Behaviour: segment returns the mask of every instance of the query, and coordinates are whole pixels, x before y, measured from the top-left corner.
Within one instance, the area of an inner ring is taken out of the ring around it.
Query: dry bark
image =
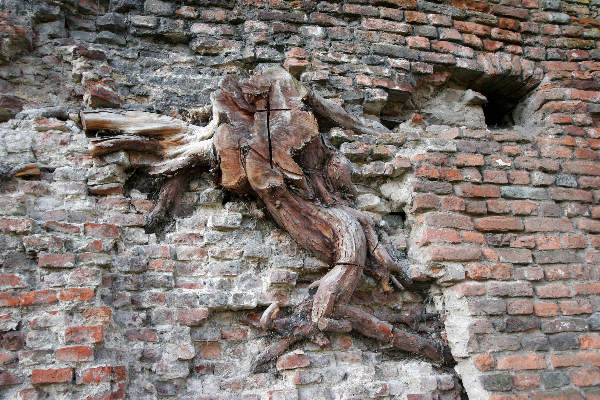
[[[211,95],[213,118],[206,127],[197,127],[172,118],[149,113],[103,111],[81,112],[83,129],[112,131],[126,135],[104,137],[92,143],[92,154],[99,155],[114,151],[140,149],[160,155],[163,161],[151,167],[151,174],[169,177],[150,216],[149,227],[164,219],[182,189],[191,168],[199,166],[220,171],[220,185],[242,195],[252,194],[261,199],[274,222],[285,230],[302,246],[333,267],[320,281],[311,302],[310,313],[297,322],[291,332],[280,327],[291,322],[278,319],[278,306],[270,307],[261,318],[260,325],[266,329],[273,328],[286,332],[285,338],[265,351],[257,360],[258,364],[271,360],[300,338],[311,337],[315,342],[326,343],[319,331],[344,331],[354,329],[368,336],[405,348],[406,335],[394,333],[392,325],[347,305],[366,267],[381,280],[384,290],[390,290],[389,279],[394,274],[393,280],[400,286],[412,283],[404,271],[393,259],[381,243],[370,216],[354,208],[353,197],[356,193],[351,177],[351,165],[339,152],[325,144],[312,111],[358,133],[377,134],[375,129],[364,124],[335,103],[310,92],[283,69],[272,69],[240,81],[230,76],[223,79],[220,89]],[[440,359],[436,352],[424,345],[409,347],[413,350]],[[340,318],[348,320],[336,322],[331,318]]]

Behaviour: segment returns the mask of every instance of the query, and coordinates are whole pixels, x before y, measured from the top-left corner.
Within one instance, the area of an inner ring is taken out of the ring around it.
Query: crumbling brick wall
[[[600,399],[600,218],[599,197],[600,31],[597,1],[522,0],[429,2],[420,0],[291,1],[34,0],[0,0],[0,163],[4,169],[24,163],[37,164],[40,175],[0,181],[0,398],[14,399],[70,398],[310,399],[496,399]],[[320,124],[332,143],[352,161],[359,192],[357,207],[380,214],[398,257],[406,262],[416,287],[385,295],[370,278],[364,278],[352,302],[382,313],[437,313],[457,364],[449,369],[353,334],[330,335],[331,344],[324,348],[301,342],[261,373],[251,374],[248,367],[258,352],[276,338],[243,322],[275,300],[290,308],[308,295],[308,284],[328,270],[265,217],[252,199],[235,199],[202,173],[190,183],[173,224],[157,234],[147,234],[143,228],[157,188],[142,172],[153,157],[129,151],[92,159],[76,112],[82,108],[115,107],[153,111],[203,123],[210,94],[226,73],[242,74],[279,64],[320,94],[338,101],[350,112],[387,125],[393,134],[371,137]]]

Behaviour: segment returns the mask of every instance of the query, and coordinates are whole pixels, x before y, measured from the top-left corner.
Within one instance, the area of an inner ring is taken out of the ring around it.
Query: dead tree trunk
[[[344,111],[342,107],[307,90],[282,69],[272,69],[239,82],[231,76],[224,77],[220,89],[212,94],[213,118],[206,127],[195,127],[173,118],[138,112],[81,112],[83,129],[115,131],[125,135],[104,137],[92,142],[92,154],[99,155],[120,150],[142,150],[161,155],[162,161],[151,167],[151,174],[171,177],[162,191],[149,220],[150,228],[157,217],[166,215],[166,210],[172,206],[174,193],[179,192],[191,167],[220,168],[220,185],[239,194],[253,194],[261,199],[273,220],[302,246],[333,267],[319,282],[313,298],[310,316],[301,329],[269,351],[267,358],[282,351],[302,336],[314,336],[319,327],[338,326],[330,319],[336,316],[349,319],[353,324],[341,324],[381,340],[392,341],[392,331],[384,338],[370,325],[354,324],[366,317],[346,307],[365,268],[379,277],[385,290],[390,290],[388,282],[391,273],[397,274],[396,282],[409,285],[411,280],[380,243],[369,215],[354,208],[353,197],[356,192],[351,180],[350,164],[340,153],[326,145],[319,132],[315,117],[307,107],[340,125],[360,133],[377,134],[374,130]],[[271,326],[278,314],[273,307],[263,317],[263,326]]]

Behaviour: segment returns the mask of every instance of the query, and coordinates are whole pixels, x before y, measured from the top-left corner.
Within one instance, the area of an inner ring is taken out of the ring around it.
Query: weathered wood
[[[175,134],[187,132],[190,130],[189,125],[182,121],[171,117],[148,112],[136,111],[100,110],[84,111],[80,112],[80,118],[83,129],[89,131],[106,130],[138,135],[151,136],[171,136]]]
[[[292,316],[283,316],[278,304],[273,303],[253,325],[278,331],[284,337],[261,353],[255,363],[255,367],[272,360],[281,354],[294,342],[308,338],[323,347],[330,342],[320,331],[347,332],[351,329],[404,350],[416,352],[437,360],[444,360],[442,353],[443,346],[412,333],[396,329],[388,322],[380,320],[365,310],[348,304],[363,272],[368,271],[380,279],[384,290],[391,290],[390,280],[399,288],[412,283],[405,271],[391,256],[376,229],[376,222],[366,213],[356,209],[354,205],[355,188],[351,180],[352,169],[347,159],[335,149],[328,147],[320,134],[314,112],[360,134],[375,135],[388,131],[384,126],[372,127],[346,112],[340,105],[309,91],[284,70],[275,68],[239,81],[230,75],[222,80],[220,89],[211,94],[213,117],[206,127],[197,127],[172,118],[144,112],[126,111],[87,111],[81,113],[82,126],[88,131],[103,130],[119,132],[125,135],[98,139],[92,143],[92,154],[99,155],[120,150],[148,151],[160,155],[161,161],[151,166],[150,174],[167,177],[155,207],[150,214],[147,229],[152,230],[164,223],[181,195],[193,166],[219,171],[221,186],[240,194],[258,197],[275,223],[286,231],[302,246],[333,268],[315,284],[317,290],[308,302],[297,308]]]

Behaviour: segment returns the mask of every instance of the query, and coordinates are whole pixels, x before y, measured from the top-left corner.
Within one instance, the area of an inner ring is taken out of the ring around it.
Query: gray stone
[[[165,1],[155,0],[146,0],[144,3],[144,11],[147,13],[154,14],[162,16],[168,16],[173,14],[174,8],[173,4]]]
[[[567,373],[563,372],[552,372],[548,371],[546,372],[542,372],[541,377],[542,382],[546,389],[553,389],[569,385],[570,383],[570,379]]]
[[[528,199],[543,200],[548,198],[548,195],[546,189],[521,186],[502,186],[500,189],[502,197],[506,198],[523,199]]]
[[[560,174],[556,176],[556,185],[566,187],[576,188],[577,186],[577,182],[575,177],[571,175],[566,175]]]

